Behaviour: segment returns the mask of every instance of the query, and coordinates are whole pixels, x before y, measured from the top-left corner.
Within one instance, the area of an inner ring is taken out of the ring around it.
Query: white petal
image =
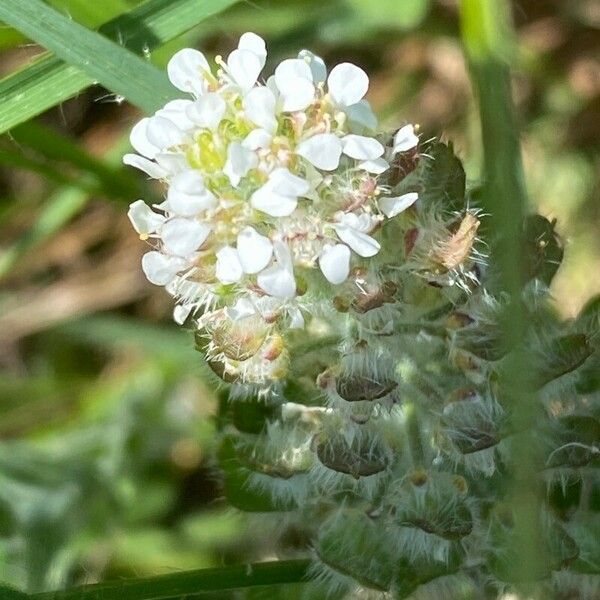
[[[278,168],[270,173],[268,184],[267,184],[271,190],[277,194],[293,197],[302,196],[308,192],[310,187],[307,181],[293,174],[287,168]]]
[[[225,165],[223,171],[227,176],[234,187],[237,187],[240,181],[249,171],[257,166],[258,162],[258,158],[255,153],[238,142],[233,142],[229,144],[227,160]]]
[[[287,94],[289,83],[299,78],[304,79],[312,83],[312,72],[310,67],[305,60],[299,59],[287,59],[283,61],[276,67],[274,76],[277,87],[282,93]]]
[[[148,280],[154,284],[164,286],[171,282],[178,272],[182,270],[187,265],[185,261],[177,257],[168,256],[156,251],[152,251],[145,254],[142,258],[142,268]]]
[[[322,58],[305,49],[299,52],[298,58],[304,60],[309,66],[311,70],[313,83],[317,84],[326,81],[327,72],[325,63]]]
[[[266,267],[270,261],[273,254],[273,247],[271,241],[267,237],[260,234],[253,228],[248,226],[241,231],[237,237],[237,249],[240,262],[245,273],[253,274],[257,273]]]
[[[275,257],[278,263],[292,273],[293,273],[293,264],[292,257],[290,249],[287,244],[280,240],[276,240],[273,244],[273,248]]]
[[[359,102],[345,107],[344,110],[348,118],[350,129],[353,132],[360,132],[365,129],[375,131],[377,128],[378,121],[368,101],[363,99]]]
[[[389,169],[389,164],[384,158],[378,158],[373,160],[369,160],[362,162],[358,166],[358,168],[362,169],[372,174],[381,174]]]
[[[148,126],[150,119],[148,118],[143,118],[133,126],[130,135],[130,143],[137,152],[143,156],[148,158],[153,159],[158,151],[161,149],[149,141],[148,136]]]
[[[268,294],[275,297],[285,299],[294,297],[296,292],[296,283],[292,272],[280,265],[274,265],[260,272],[257,277],[257,282],[260,288]]]
[[[218,280],[225,284],[229,284],[237,282],[240,280],[243,274],[243,270],[239,260],[238,252],[234,248],[227,246],[220,249],[216,254],[217,260],[215,273]]]
[[[367,92],[369,81],[367,74],[359,67],[350,63],[343,63],[334,67],[327,80],[329,92],[336,103],[342,106],[349,106],[359,102]]]
[[[176,305],[173,312],[173,319],[177,324],[182,325],[185,321],[189,315],[192,309],[192,305],[188,304],[182,305]]]
[[[414,148],[419,144],[419,139],[414,132],[414,126],[410,124],[399,129],[394,136],[393,147],[393,153],[404,152]]]
[[[377,218],[372,215],[365,213],[358,215],[354,213],[344,213],[340,211],[334,215],[336,221],[343,225],[362,232],[367,233],[371,231],[376,225],[378,221]]]
[[[349,246],[354,252],[363,257],[371,257],[377,254],[380,249],[380,244],[374,239],[365,233],[344,225],[338,225],[334,227],[339,238]]]
[[[177,152],[161,152],[156,155],[155,159],[159,166],[172,175],[174,175],[178,173],[189,169],[190,167],[184,154]]]
[[[265,149],[269,148],[272,142],[272,136],[269,132],[262,129],[255,129],[250,132],[242,142],[242,146],[251,150]]]
[[[123,158],[123,163],[136,168],[144,172],[152,178],[155,179],[162,179],[167,176],[168,173],[166,169],[158,165],[154,162],[144,157],[134,154],[126,154]]]
[[[207,93],[194,102],[189,105],[186,111],[187,116],[192,122],[201,127],[213,130],[217,128],[223,118],[226,108],[226,103],[217,93]]]
[[[264,66],[266,59],[267,53],[265,41],[259,36],[252,32],[246,32],[239,38],[238,49],[248,50],[254,53],[261,61],[261,65]]]
[[[207,225],[194,220],[182,218],[173,218],[164,224],[161,231],[161,237],[167,251],[172,254],[184,257],[189,255],[198,249],[206,239],[210,232],[210,227]]]
[[[251,205],[256,209],[275,217],[279,217],[288,216],[293,213],[297,205],[297,198],[278,194],[272,191],[267,183],[253,193],[251,197]]]
[[[170,60],[167,66],[167,71],[170,81],[174,86],[182,91],[201,95],[206,89],[206,84],[204,76],[204,72],[210,72],[210,67],[205,57],[201,52],[190,48],[186,48],[177,52]]]
[[[379,208],[388,218],[392,218],[405,210],[417,201],[418,197],[418,192],[411,192],[398,197],[388,197],[379,199]]]
[[[245,96],[243,100],[243,106],[246,117],[253,123],[259,127],[273,134],[277,128],[277,120],[275,116],[276,100],[275,96],[272,90],[265,86],[251,89]]]
[[[281,110],[284,112],[291,112],[304,110],[313,102],[315,95],[315,89],[313,84],[307,79],[298,77],[290,80],[286,85],[285,90],[281,90]]]
[[[163,117],[171,121],[181,130],[185,131],[193,128],[194,124],[187,115],[187,109],[193,105],[193,100],[177,99],[167,103],[164,107],[158,110],[155,114],[157,116]]]
[[[278,66],[275,71],[274,79],[277,87],[281,94],[282,110],[288,112],[303,110],[313,102],[315,91],[312,78],[312,72],[310,67],[305,60],[299,59],[288,59],[281,62]]]
[[[171,180],[171,184],[169,188],[167,198],[170,211],[181,216],[193,216],[206,209],[215,207],[217,203],[215,196],[205,188],[202,176],[198,171],[188,170],[178,174]]]
[[[149,142],[161,150],[165,150],[181,144],[185,139],[185,133],[170,120],[159,116],[154,116],[149,119],[147,126],[147,137]]]
[[[347,279],[349,273],[350,249],[344,244],[328,245],[324,247],[319,259],[319,265],[324,275],[329,282],[336,285],[341,283]]]
[[[303,157],[316,167],[323,170],[330,171],[334,170],[338,167],[340,158],[342,151],[342,144],[340,140],[336,135],[328,133],[324,133],[315,135],[300,143],[295,152]]]
[[[227,65],[230,75],[236,84],[244,91],[250,90],[256,82],[264,64],[258,56],[249,50],[241,49],[237,49],[230,54],[227,60]]]
[[[149,206],[144,201],[140,199],[130,205],[129,210],[127,214],[135,230],[141,235],[145,235],[156,232],[165,220],[163,216],[153,212]]]
[[[170,186],[179,191],[192,195],[205,191],[204,179],[201,173],[196,170],[191,169],[179,173],[172,178]]]
[[[384,152],[384,148],[382,144],[374,138],[352,134],[344,136],[342,139],[343,153],[352,158],[362,160],[372,160],[380,157]]]

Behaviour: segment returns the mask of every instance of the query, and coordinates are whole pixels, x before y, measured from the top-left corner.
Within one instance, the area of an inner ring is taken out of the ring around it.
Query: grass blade
[[[175,91],[165,74],[145,60],[98,33],[89,30],[83,26],[69,19],[39,0],[28,0],[27,4],[19,0],[4,0],[0,6],[0,19],[7,23],[53,52],[57,56],[80,70],[112,91],[120,95],[147,112],[152,112],[158,104],[163,104],[174,97]]]
[[[74,96],[82,90],[93,84],[94,78],[75,67],[64,62],[56,56],[45,55],[28,66],[0,81],[0,134],[60,103]],[[188,31],[205,19],[234,4],[237,0],[150,0],[137,8],[110,21],[98,29],[104,36],[121,44],[126,48],[140,54],[150,51]],[[155,98],[154,105],[150,110],[155,110],[162,102]],[[23,3],[18,0],[11,0],[12,4],[21,7]]]
[[[27,147],[47,160],[71,165],[94,178],[104,194],[113,199],[129,200],[141,192],[138,178],[125,169],[121,162],[116,165],[110,165],[104,160],[92,156],[68,137],[42,124],[32,121],[23,124],[11,131],[11,136],[18,146]],[[9,150],[14,150],[11,146]]]
[[[153,577],[83,586],[64,591],[29,595],[32,600],[167,600],[193,596],[200,593],[258,586],[265,586],[301,582],[305,577],[310,560],[305,559],[267,562],[219,568],[198,570]]]

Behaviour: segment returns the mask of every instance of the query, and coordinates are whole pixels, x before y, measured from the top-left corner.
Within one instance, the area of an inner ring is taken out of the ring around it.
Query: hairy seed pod
[[[336,390],[338,395],[348,402],[371,401],[383,398],[394,390],[398,384],[394,381],[390,379],[384,379],[377,381],[371,377],[356,375],[340,375],[336,380]]]
[[[260,317],[252,316],[239,321],[235,321],[228,319],[223,319],[216,327],[211,328],[212,338],[216,353],[223,353],[227,358],[237,361],[245,361],[251,358],[258,353],[266,338],[268,332],[268,328]]]
[[[373,441],[367,435],[357,436],[349,443],[341,434],[334,437],[326,437],[321,433],[312,441],[319,461],[325,466],[335,471],[349,475],[355,478],[366,477],[380,473],[386,469],[389,463],[389,458],[388,454],[381,444]]]

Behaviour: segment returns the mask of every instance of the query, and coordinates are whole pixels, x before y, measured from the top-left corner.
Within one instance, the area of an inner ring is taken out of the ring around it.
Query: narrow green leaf
[[[11,167],[16,169],[20,169],[37,173],[49,181],[64,185],[74,186],[91,192],[94,188],[86,182],[76,179],[65,174],[54,166],[46,163],[42,160],[31,158],[17,151],[11,151],[0,147],[0,164]]]
[[[126,0],[102,0],[102,2],[91,2],[88,0],[50,0],[47,2],[60,12],[67,15],[71,18],[85,26],[93,28],[114,17],[130,9]]]
[[[67,63],[73,65],[112,91],[121,95],[145,111],[152,112],[156,107],[156,103],[162,104],[173,98],[175,91],[169,82],[165,74],[143,59],[106,38],[69,19],[39,0],[28,0],[27,4],[19,0],[4,0],[0,7],[0,18],[15,28],[53,52]]]
[[[200,593],[270,585],[274,585],[300,582],[305,578],[310,561],[306,559],[276,561],[184,572],[160,576],[105,583],[79,587],[64,591],[40,593],[29,595],[34,600],[172,600],[184,597],[188,598]]]
[[[7,77],[0,81],[0,134],[19,124],[72,97],[93,83],[94,78],[71,65],[66,64],[57,56],[45,55],[27,67]],[[148,52],[188,31],[205,19],[234,4],[238,0],[149,0],[137,8],[110,21],[99,29],[100,33],[128,49],[138,53]],[[162,102],[156,97],[151,111],[157,109]],[[13,5],[22,6],[21,0],[11,0]]]
[[[68,163],[93,177],[107,196],[116,199],[130,199],[140,193],[139,179],[125,169],[121,161],[116,165],[110,165],[107,161],[93,156],[88,153],[72,140],[48,127],[35,122],[28,122],[12,130],[11,137],[22,147],[27,147],[39,153],[46,159]]]

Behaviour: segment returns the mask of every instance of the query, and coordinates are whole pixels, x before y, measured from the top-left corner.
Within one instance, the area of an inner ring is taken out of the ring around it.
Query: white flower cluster
[[[417,200],[416,192],[393,198],[379,182],[396,154],[414,149],[419,141],[411,124],[399,129],[390,148],[371,136],[378,123],[365,97],[369,82],[365,71],[350,63],[337,64],[328,75],[323,60],[305,49],[296,58],[283,60],[264,83],[259,80],[267,55],[264,40],[252,33],[244,33],[226,61],[218,56],[216,73],[200,51],[185,48],[174,55],[168,65],[168,75],[174,86],[192,98],[175,100],[134,126],[130,140],[138,154],[127,154],[123,161],[168,184],[165,201],[151,208],[140,199],[132,204],[128,214],[137,232],[155,248],[143,256],[142,267],[150,282],[166,287],[177,300],[175,319],[182,323],[190,313],[203,312],[205,321],[216,308],[233,321],[257,314],[268,321],[278,320],[290,328],[304,325],[302,296],[308,291],[298,284],[299,271],[318,267],[329,284],[338,285],[348,278],[353,252],[362,257],[373,257],[381,248],[372,234],[384,219],[394,217]]]

